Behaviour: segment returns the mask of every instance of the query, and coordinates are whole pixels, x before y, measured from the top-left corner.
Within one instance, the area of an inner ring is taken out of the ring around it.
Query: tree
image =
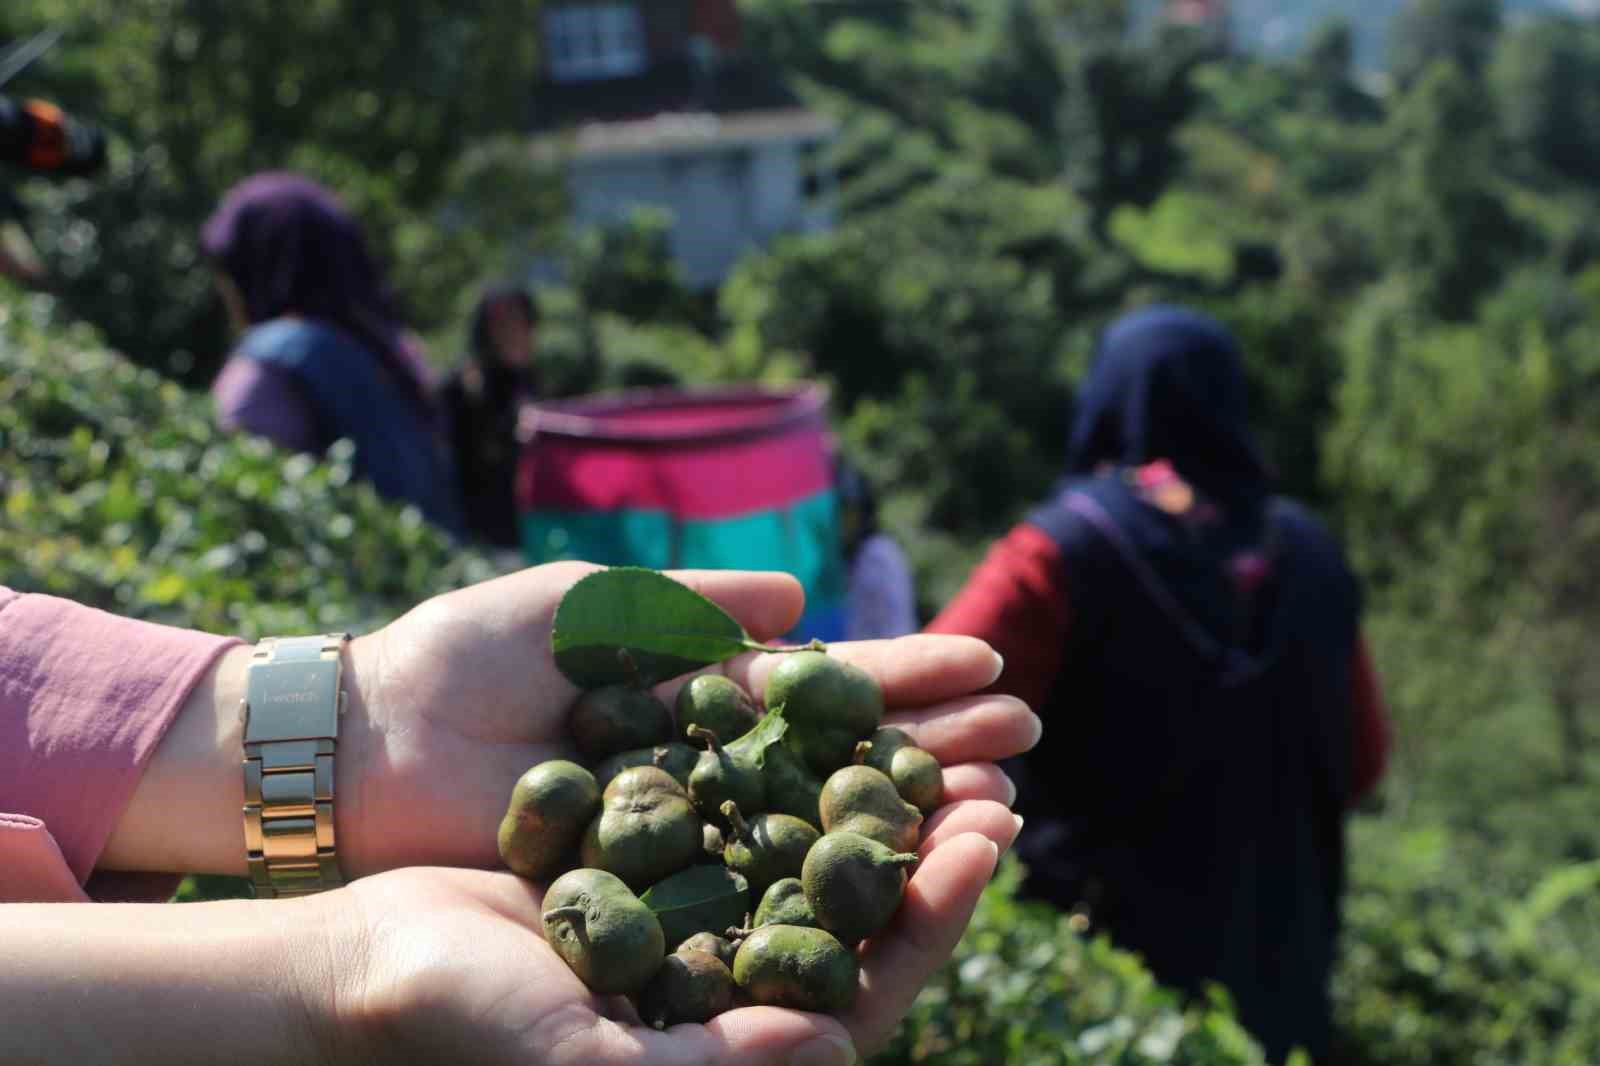
[[[1389,72],[1398,85],[1406,86],[1419,78],[1437,61],[1453,62],[1470,79],[1475,81],[1485,72],[1501,25],[1501,0],[1412,0],[1395,18],[1391,32]]]
[[[205,381],[225,348],[223,327],[196,244],[199,225],[229,185],[257,170],[301,169],[337,188],[392,262],[404,219],[435,212],[465,149],[480,137],[521,129],[535,72],[537,0],[424,0],[394,6],[355,0],[319,0],[287,9],[268,0],[98,0],[76,4],[59,60],[63,75],[36,83],[107,126],[120,139],[108,174],[94,181],[32,190],[41,224],[40,244],[66,307],[104,328],[113,344],[156,367]],[[426,320],[453,303],[454,293],[439,302],[440,279],[410,277],[405,287]],[[49,0],[17,0],[19,30],[49,23],[60,8]]]
[[[1573,17],[1550,16],[1533,19],[1510,30],[1497,49],[1489,80],[1505,137],[1532,165],[1569,180],[1587,182],[1594,180],[1594,161],[1600,157],[1600,26]]]
[[[1481,96],[1453,63],[1441,62],[1430,68],[1402,99],[1391,116],[1387,133],[1390,163],[1373,182],[1374,231],[1391,270],[1408,274],[1428,309],[1448,319],[1462,320],[1469,317],[1478,300],[1501,278],[1524,244],[1523,232],[1507,208],[1496,185],[1493,131],[1481,124]]]
[[[1355,52],[1354,29],[1348,18],[1332,17],[1320,22],[1308,38],[1298,58],[1297,73],[1311,99],[1307,101],[1310,110],[1323,112],[1345,121],[1369,120],[1380,115],[1378,104],[1356,84],[1354,61]]]

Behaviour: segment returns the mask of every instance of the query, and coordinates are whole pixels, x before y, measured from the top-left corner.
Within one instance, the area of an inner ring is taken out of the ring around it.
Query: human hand
[[[349,877],[410,865],[498,866],[495,833],[516,778],[546,758],[571,757],[565,718],[579,691],[557,670],[548,639],[554,611],[566,589],[597,567],[578,562],[544,565],[430,599],[382,630],[352,642],[349,709],[341,723],[337,829],[342,866]],[[951,636],[914,636],[897,640],[834,644],[829,650],[878,676],[889,710],[885,723],[903,726],[943,763],[947,806],[979,799],[1009,804],[1015,791],[992,761],[1026,750],[1038,737],[1039,721],[1023,704],[1007,696],[970,696],[998,676],[999,660],[981,640]],[[804,596],[794,578],[774,573],[703,571],[670,575],[721,604],[759,641],[787,632],[800,615]],[[758,695],[776,657],[751,652],[719,666]],[[990,838],[1003,847],[1010,843],[1009,817]],[[944,809],[929,817],[930,832],[950,818]],[[657,690],[670,705],[679,680]]]
[[[861,979],[855,1006],[840,1018],[763,1006],[734,1009],[704,1025],[682,1024],[661,1032],[643,1025],[626,998],[593,995],[541,936],[542,887],[507,873],[417,867],[366,878],[318,899],[336,910],[326,957],[334,962],[319,981],[332,991],[312,998],[331,1007],[307,1012],[322,1020],[317,1039],[328,1061],[379,1061],[606,1066],[695,1064],[702,1066],[791,1062],[803,1066],[845,1066],[884,1043],[934,970],[948,959],[998,858],[997,840],[1009,845],[1016,826],[1010,811],[991,801],[965,801],[946,808],[924,841],[899,914],[891,927],[868,942],[861,957]]]

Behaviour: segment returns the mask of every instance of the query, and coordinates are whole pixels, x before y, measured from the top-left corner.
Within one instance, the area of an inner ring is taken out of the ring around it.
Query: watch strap
[[[338,865],[334,820],[334,791],[338,720],[343,708],[342,653],[349,634],[329,634],[320,636],[264,639],[255,648],[247,672],[247,692],[244,703],[244,828],[250,877],[260,898],[306,895],[337,887],[344,882]]]

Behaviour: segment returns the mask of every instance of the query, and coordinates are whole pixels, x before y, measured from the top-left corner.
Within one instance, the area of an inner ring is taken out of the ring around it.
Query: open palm
[[[642,1025],[626,999],[592,995],[545,942],[540,931],[541,887],[506,873],[436,868],[406,869],[364,879],[344,890],[342,905],[354,909],[352,948],[360,957],[358,987],[343,989],[342,1039],[361,1033],[360,1058],[414,1062],[615,1066],[630,1064],[720,1066],[765,1063],[841,1066],[883,1044],[933,971],[948,958],[998,858],[997,840],[1009,844],[1016,823],[1003,805],[969,800],[949,809],[929,833],[896,921],[865,947],[856,1005],[846,1016],[836,1018],[771,1007],[745,1007],[722,1014],[706,1025],[682,1024],[660,1032]]]
[[[572,755],[566,736],[566,715],[578,692],[556,668],[548,640],[554,611],[566,589],[596,567],[579,562],[537,567],[431,599],[353,646],[351,707],[341,728],[341,796],[350,816],[339,825],[341,858],[349,877],[410,865],[498,866],[495,832],[516,778],[541,760]],[[946,803],[1012,800],[1011,785],[991,762],[1029,748],[1038,735],[1038,721],[1022,703],[1005,696],[970,696],[998,674],[998,660],[982,641],[953,636],[920,636],[833,646],[832,651],[874,673],[883,686],[890,721],[907,729],[945,765]],[[769,639],[790,629],[801,613],[804,597],[795,579],[779,574],[705,570],[671,575],[718,602],[757,639]],[[775,657],[751,653],[719,666],[758,694]],[[951,807],[931,817],[930,826],[950,817]],[[661,688],[669,701],[679,681]]]

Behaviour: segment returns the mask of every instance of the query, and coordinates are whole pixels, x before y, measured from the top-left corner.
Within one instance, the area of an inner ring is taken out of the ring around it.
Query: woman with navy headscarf
[[[432,522],[455,533],[462,528],[457,488],[423,359],[403,330],[397,310],[360,227],[327,189],[298,174],[275,172],[256,175],[233,188],[203,228],[201,244],[216,270],[218,286],[233,322],[242,335],[212,389],[220,425],[265,436],[286,448],[318,454],[340,438],[353,440],[355,470],[386,497],[414,503]]]
[[[1331,1042],[1327,982],[1335,952],[1345,865],[1344,822],[1347,810],[1382,775],[1389,726],[1358,626],[1359,590],[1336,542],[1302,506],[1272,495],[1270,472],[1248,427],[1242,366],[1236,343],[1218,322],[1182,307],[1153,307],[1122,318],[1103,335],[1072,426],[1066,479],[1051,498],[997,544],[929,630],[979,635],[1006,658],[997,687],[1043,710],[1043,741],[1014,771],[1026,825],[1017,848],[1029,870],[1026,891],[1077,911],[1145,959],[1161,981],[1193,993],[1219,981],[1275,1062],[1296,1045],[1322,1056]]]

